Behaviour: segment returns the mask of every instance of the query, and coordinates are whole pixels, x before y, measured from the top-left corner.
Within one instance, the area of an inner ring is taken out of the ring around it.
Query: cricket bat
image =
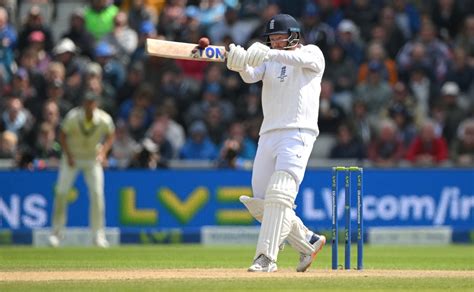
[[[147,38],[146,43],[146,52],[148,55],[166,58],[168,58],[201,61],[220,62],[225,62],[227,53],[224,46],[216,46],[210,45],[204,48],[200,48],[197,44],[170,41]]]

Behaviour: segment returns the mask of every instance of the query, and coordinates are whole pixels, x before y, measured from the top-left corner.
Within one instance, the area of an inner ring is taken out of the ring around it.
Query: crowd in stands
[[[268,20],[277,13],[287,13],[297,18],[302,27],[302,43],[319,45],[326,59],[326,68],[321,87],[319,122],[321,137],[331,137],[335,139],[325,158],[369,160],[374,165],[383,167],[398,166],[401,162],[424,166],[442,165],[447,162],[461,166],[474,166],[474,0],[441,0],[419,1],[397,0],[140,0],[90,0],[86,7],[77,7],[69,17],[69,27],[55,27],[48,25],[39,6],[32,6],[25,17],[15,24],[5,1],[0,1],[0,158],[15,159],[17,167],[32,169],[54,167],[61,155],[58,133],[61,121],[70,109],[81,104],[82,97],[91,91],[100,97],[100,107],[113,116],[116,126],[116,139],[107,162],[111,168],[155,168],[168,167],[169,161],[177,159],[191,160],[202,159],[215,161],[218,167],[243,168],[254,158],[262,116],[260,100],[261,84],[244,84],[237,73],[227,70],[225,64],[167,59],[146,56],[144,43],[147,37],[194,43],[202,36],[208,36],[212,44],[223,45],[234,43],[247,47],[254,41],[262,41],[261,35]],[[52,31],[59,31],[60,38],[55,39]]]

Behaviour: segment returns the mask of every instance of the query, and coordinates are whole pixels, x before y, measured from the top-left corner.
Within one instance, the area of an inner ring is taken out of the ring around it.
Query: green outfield
[[[250,265],[254,250],[253,246],[235,247],[206,247],[198,245],[145,245],[118,247],[105,250],[94,248],[63,248],[59,249],[20,247],[0,247],[0,291],[70,290],[83,291],[123,290],[132,291],[240,291],[316,291],[322,289],[327,291],[362,290],[474,291],[474,245],[454,245],[446,247],[374,247],[367,245],[365,249],[365,271],[330,271],[330,246],[326,246],[318,257],[311,270],[304,274],[294,272],[298,255],[289,247],[279,254],[279,272],[270,274],[256,274],[246,272],[246,268]],[[352,264],[355,265],[355,247]],[[341,245],[340,256],[344,252]]]

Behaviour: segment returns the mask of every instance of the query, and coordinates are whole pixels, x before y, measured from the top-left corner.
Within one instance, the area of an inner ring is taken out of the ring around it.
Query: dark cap
[[[370,61],[368,64],[368,69],[373,72],[378,72],[382,70],[383,68],[383,67],[382,63],[381,63],[377,61]]]

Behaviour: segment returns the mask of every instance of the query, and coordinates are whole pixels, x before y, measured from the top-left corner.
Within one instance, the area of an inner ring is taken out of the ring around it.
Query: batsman
[[[326,242],[324,235],[318,235],[309,230],[295,213],[295,200],[306,169],[313,145],[319,133],[318,123],[319,101],[321,82],[325,67],[325,60],[321,50],[316,45],[303,45],[300,41],[301,34],[299,24],[292,16],[285,14],[275,15],[267,24],[264,35],[266,45],[257,41],[246,50],[231,43],[227,58],[227,68],[239,73],[244,82],[251,83],[262,81],[262,103],[264,119],[259,133],[260,137],[253,167],[252,180],[253,197],[241,196],[240,199],[255,219],[262,223],[253,264],[248,268],[248,272],[277,272],[277,260],[279,251],[285,240],[300,253],[300,259],[296,269],[299,273],[306,271]]]

